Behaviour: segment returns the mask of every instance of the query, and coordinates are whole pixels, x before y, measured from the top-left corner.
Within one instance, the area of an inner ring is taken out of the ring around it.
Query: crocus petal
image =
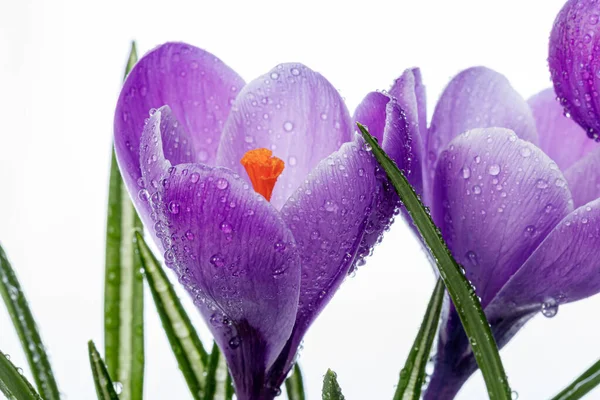
[[[138,184],[141,174],[139,159],[140,140],[149,111],[161,107],[166,104],[170,106],[178,124],[171,126],[168,138],[164,131],[163,135],[166,157],[174,164],[189,162],[200,162],[211,165],[214,161],[222,127],[230,108],[230,104],[238,91],[244,84],[243,80],[232,70],[211,54],[200,49],[183,43],[166,43],[144,55],[130,72],[121,92],[115,112],[114,128],[115,149],[122,175],[130,193],[136,193],[140,188]],[[149,223],[149,210],[146,203],[133,196],[133,200],[143,220]]]
[[[594,143],[597,148],[589,153],[565,171],[565,176],[572,194],[575,206],[577,207],[587,203],[600,197],[600,145],[588,139],[588,142]]]
[[[377,139],[379,143],[383,143],[384,131],[386,124],[386,106],[391,100],[389,96],[379,92],[369,92],[361,102],[356,109],[353,117],[354,123],[360,123],[368,128],[370,134]]]
[[[369,93],[358,106],[353,119],[367,126],[371,134],[377,138],[384,150],[404,173],[419,195],[423,193],[423,186],[421,162],[422,147],[417,114],[416,97],[412,91],[412,103],[408,101],[411,97],[409,93],[405,94],[405,102],[407,107],[413,107],[407,112],[403,109],[401,104],[394,99],[384,94],[376,92]]]
[[[584,135],[580,126],[571,119],[565,116],[563,108],[556,99],[554,89],[549,88],[531,97],[528,101],[534,116],[539,137],[539,147],[556,162],[560,169],[564,171],[574,163],[594,148],[600,147],[600,145],[591,140]]]
[[[405,111],[409,125],[412,126],[418,126],[421,138],[420,142],[424,144],[427,136],[426,94],[424,85],[422,81],[422,76],[419,68],[412,68],[405,71],[394,83],[390,91],[390,96],[396,99],[401,108]]]
[[[361,137],[356,136],[354,141],[343,145],[340,150],[323,160],[310,174],[307,179],[288,200],[280,212],[296,239],[302,263],[301,288],[295,327],[286,350],[278,361],[280,370],[275,372],[273,378],[277,385],[284,378],[292,364],[296,350],[306,331],[337,290],[353,266],[369,253],[370,248],[366,248],[365,235],[371,229],[381,235],[385,226],[369,226],[372,214],[381,209],[383,198],[383,188],[379,181],[386,178],[375,172],[378,164],[371,153],[363,149],[364,142]],[[385,223],[389,224],[393,209],[387,216]]]
[[[541,242],[555,225],[572,209],[571,196],[562,173],[544,153],[532,144],[520,139],[510,130],[501,128],[488,128],[469,131],[455,138],[441,155],[436,170],[433,211],[435,220],[457,261],[463,265],[469,278],[475,285],[484,307],[495,294]]]
[[[600,240],[600,199],[596,199],[570,213],[554,228],[526,262],[510,279],[490,304],[486,311],[492,320],[515,313],[522,309],[541,309],[547,316],[553,316],[559,303],[576,301],[600,292],[600,281],[598,251]]]
[[[190,143],[179,142],[180,151],[174,151],[167,155],[173,164],[192,161],[211,165],[214,161],[222,128],[238,90],[244,85],[244,81],[232,70],[213,55],[201,49],[182,43],[166,43],[154,49],[142,57],[129,74],[120,94],[115,115],[115,143],[118,159],[127,181],[135,182],[140,177],[138,145],[149,111],[165,105],[169,105],[175,117],[182,125],[182,131]]]
[[[556,18],[550,37],[548,62],[555,90],[561,104],[567,113],[582,127],[589,137],[600,139],[600,121],[598,92],[600,91],[600,75],[599,71],[600,63],[600,52],[597,43],[597,38],[600,33],[600,5],[594,1],[568,0]]]
[[[300,64],[282,64],[247,85],[240,93],[236,100],[223,132],[217,158],[219,165],[228,167],[245,177],[245,173],[239,161],[247,151],[258,148],[265,148],[273,150],[273,155],[283,160],[287,164],[274,189],[271,201],[276,208],[280,208],[306,177],[311,170],[324,158],[338,149],[342,144],[351,140],[351,134],[354,130],[346,107],[337,90],[321,75]]]
[[[292,330],[298,302],[300,277],[300,261],[292,234],[279,214],[263,197],[253,191],[247,183],[226,169],[209,167],[199,164],[182,164],[172,167],[162,152],[161,119],[168,116],[168,107],[157,111],[149,120],[143,134],[140,161],[143,166],[143,181],[148,182],[157,181],[158,185],[147,185],[155,218],[154,232],[165,250],[166,264],[177,272],[181,281],[192,296],[226,357],[238,392],[248,396],[262,393],[265,372],[284,346]]]
[[[436,106],[426,142],[428,170],[433,175],[434,166],[439,154],[454,137],[470,129],[479,128],[499,127],[511,129],[516,133],[518,137],[536,144],[537,136],[534,119],[527,103],[512,87],[507,79],[502,75],[490,69],[483,67],[474,67],[459,73],[447,86]]]

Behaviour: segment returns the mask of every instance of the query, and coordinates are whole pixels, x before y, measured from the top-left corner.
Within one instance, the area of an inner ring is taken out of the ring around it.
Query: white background
[[[485,65],[506,74],[525,98],[550,85],[546,62],[548,34],[563,0],[417,0],[336,2],[316,1],[69,1],[0,0],[0,239],[16,269],[38,321],[62,391],[68,399],[94,399],[93,387],[87,359],[86,341],[91,338],[101,347],[105,212],[113,113],[131,40],[136,38],[141,53],[167,40],[183,40],[213,52],[249,81],[280,62],[300,61],[328,77],[346,99],[351,111],[368,91],[387,88],[406,67],[421,66],[427,87],[429,115],[444,85],[458,70],[475,65]],[[310,400],[319,398],[322,376],[328,367],[335,369],[348,400],[390,399],[435,281],[423,252],[400,220],[355,277],[348,280],[307,335],[301,359]],[[561,307],[555,319],[535,317],[501,353],[512,385],[522,399],[545,399],[554,394],[600,356],[600,297]],[[183,399],[190,398],[154,311],[154,305],[148,297],[146,333],[147,337],[146,399]],[[5,308],[0,307],[0,349],[10,354],[17,365],[27,366]],[[487,396],[479,373],[462,390],[460,399],[482,399]],[[192,306],[188,308],[205,338],[207,332]]]

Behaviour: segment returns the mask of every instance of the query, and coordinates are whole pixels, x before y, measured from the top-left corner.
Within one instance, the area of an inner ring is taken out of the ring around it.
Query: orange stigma
[[[270,201],[275,184],[278,178],[284,169],[284,162],[279,158],[272,156],[272,151],[264,148],[258,148],[245,153],[240,162],[244,167],[252,183],[254,190],[263,196],[268,201]]]

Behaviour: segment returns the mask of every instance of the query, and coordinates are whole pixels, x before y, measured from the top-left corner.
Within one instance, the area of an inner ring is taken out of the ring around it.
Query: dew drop
[[[336,206],[335,202],[331,200],[326,200],[324,204],[324,207],[326,211],[331,212],[335,211],[337,207]]]
[[[300,71],[299,69],[294,67],[295,68],[291,68],[290,73],[291,71],[291,74],[295,76],[299,76],[300,75]]]
[[[549,299],[545,301],[542,305],[541,309],[542,315],[543,315],[548,318],[552,318],[553,317],[557,314],[558,310],[558,302],[553,298],[549,298]]]
[[[169,211],[173,214],[178,214],[180,211],[180,206],[178,202],[172,201],[169,204]]]
[[[224,266],[225,264],[225,262],[222,255],[219,253],[217,253],[210,258],[210,263],[216,267],[220,268]]]
[[[535,226],[531,225],[528,225],[524,230],[524,235],[527,237],[532,237],[535,235],[536,231],[536,230]]]
[[[241,341],[239,337],[238,336],[234,336],[229,340],[229,344],[230,348],[235,349],[237,349],[240,345]]]
[[[286,249],[286,245],[285,243],[281,241],[277,241],[274,246],[274,247],[277,252],[282,252]]]
[[[147,190],[146,189],[142,189],[138,192],[138,196],[141,201],[148,201],[150,196]]]
[[[290,156],[288,159],[288,164],[291,166],[295,166],[297,163],[297,158],[294,156]]]
[[[222,190],[226,189],[229,185],[229,183],[226,179],[222,178],[218,178],[216,182],[216,185],[218,189]]]
[[[197,173],[195,172],[190,175],[190,181],[193,183],[197,183],[199,181],[200,177],[201,176]]]
[[[294,126],[292,122],[288,121],[286,121],[285,123],[284,121],[283,127],[286,132],[291,132],[293,130]]]
[[[536,183],[536,187],[539,189],[544,189],[548,187],[548,182],[542,179],[538,179]]]
[[[462,170],[462,175],[464,179],[469,179],[471,175],[471,170],[468,166],[464,166]]]
[[[233,230],[231,224],[228,224],[230,223],[223,221],[220,225],[220,229],[223,233],[228,234],[232,232]]]
[[[122,393],[123,387],[122,383],[117,381],[116,381],[114,382],[113,383],[113,387],[117,395],[120,395]]]
[[[482,190],[480,186],[478,185],[474,185],[476,186],[473,186],[472,190],[475,195],[477,195],[481,194]]]
[[[498,164],[494,164],[489,166],[488,171],[489,175],[493,176],[497,176],[500,172],[501,169],[499,165]]]
[[[185,234],[186,238],[190,241],[193,241],[195,236],[194,237],[193,231],[192,233],[189,229]]]
[[[528,147],[522,147],[520,150],[520,152],[521,156],[526,158],[531,156],[531,149]]]
[[[470,250],[466,253],[466,255],[465,256],[473,266],[477,266],[478,264],[478,259],[476,253]]]

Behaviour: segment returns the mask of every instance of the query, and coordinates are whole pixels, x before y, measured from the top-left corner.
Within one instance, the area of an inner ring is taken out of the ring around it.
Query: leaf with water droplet
[[[143,400],[144,355],[143,318],[143,280],[138,259],[134,253],[133,232],[142,229],[142,224],[135,210],[121,176],[113,149],[111,165],[106,235],[104,304],[104,336],[106,364],[110,375],[122,384],[121,400]],[[137,53],[133,42],[125,73],[125,78],[137,62]],[[138,184],[144,185],[143,179]],[[141,190],[147,189],[141,186]]]
[[[19,337],[37,387],[42,397],[47,400],[56,400],[60,399],[60,395],[45,348],[35,321],[32,314],[19,282],[10,264],[2,247],[0,245],[0,294],[6,304],[8,312]]]
[[[143,271],[164,329],[174,354],[194,399],[202,399],[202,395],[205,381],[205,374],[209,359],[208,355],[177,295],[165,272],[158,261],[154,256],[140,234],[136,231],[136,244]]]
[[[346,400],[339,385],[337,381],[337,374],[329,368],[324,377],[322,392],[322,400]]]
[[[374,155],[386,173],[417,228],[437,265],[441,277],[456,308],[465,331],[471,342],[477,343],[478,350],[473,353],[484,378],[490,398],[497,399],[510,400],[511,392],[496,344],[489,325],[477,296],[469,282],[461,271],[459,264],[455,261],[438,229],[406,178],[394,163],[380,147],[377,142],[368,132],[364,126],[358,123],[359,128],[366,142],[372,149]]]
[[[94,380],[96,392],[98,400],[120,400],[115,390],[114,385],[110,376],[106,365],[97,350],[93,342],[89,340],[88,345],[88,350],[90,363]]]
[[[444,286],[442,280],[438,279],[437,283],[431,297],[424,317],[421,326],[413,344],[412,348],[401,372],[397,388],[394,396],[394,400],[419,400],[423,383],[426,375],[426,368],[429,357],[430,351],[436,335],[444,297]]]
[[[12,363],[9,358],[10,357],[0,351],[0,391],[10,400],[42,400],[33,387]]]

